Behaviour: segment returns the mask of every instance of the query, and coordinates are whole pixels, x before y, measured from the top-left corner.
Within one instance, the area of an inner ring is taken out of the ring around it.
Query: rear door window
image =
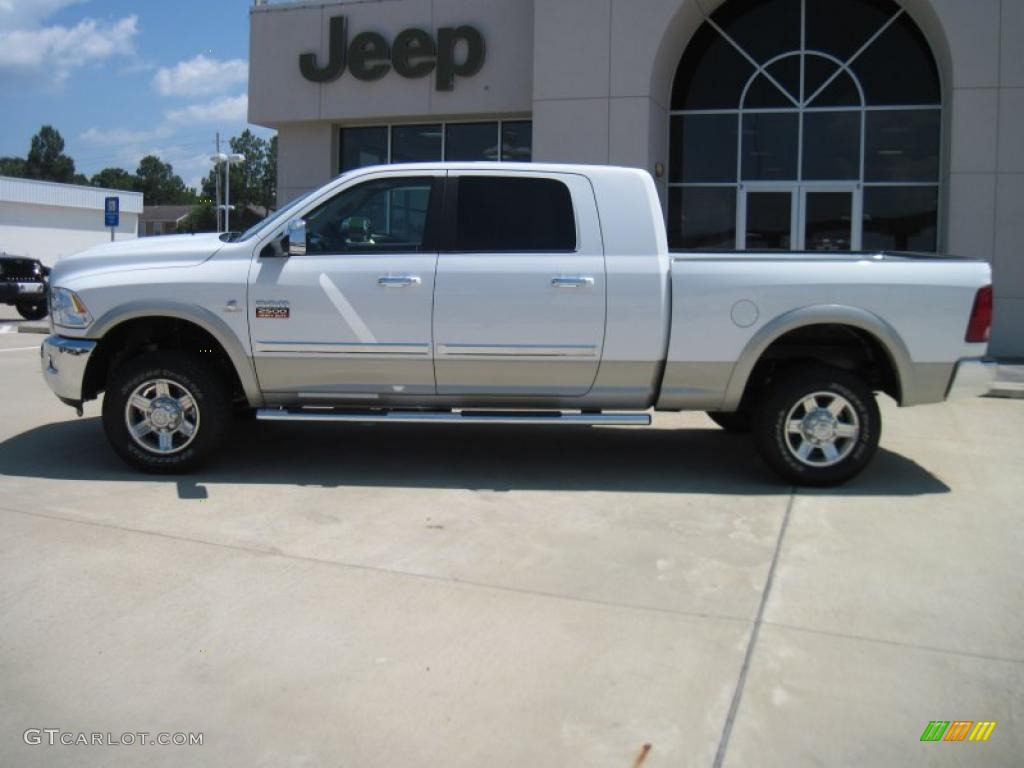
[[[571,194],[567,186],[556,179],[476,176],[463,176],[458,178],[458,193],[455,250],[461,252],[573,252],[577,246],[577,229]]]

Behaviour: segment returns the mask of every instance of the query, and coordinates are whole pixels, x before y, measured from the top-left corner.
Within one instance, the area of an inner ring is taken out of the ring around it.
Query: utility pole
[[[214,201],[217,220],[217,232],[221,233],[221,213],[220,202],[221,198],[220,181],[220,176],[215,166],[215,201]],[[216,134],[216,154],[220,155],[220,141],[219,130]]]

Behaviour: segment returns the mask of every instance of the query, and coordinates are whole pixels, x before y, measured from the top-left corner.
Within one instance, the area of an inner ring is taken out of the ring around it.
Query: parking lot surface
[[[38,374],[38,335],[0,334],[0,765],[379,766],[1012,766],[1024,755],[1024,581],[1021,577],[1024,401],[986,399],[904,410],[884,401],[882,451],[866,474],[842,488],[810,491],[783,486],[761,466],[747,440],[719,431],[703,414],[656,414],[653,429],[240,424],[215,465],[188,477],[148,477],[129,470],[107,448],[94,402],[80,419],[53,397]],[[26,745],[27,728],[77,733],[203,733],[203,745]],[[922,732],[932,720],[997,721],[986,743],[921,743]]]

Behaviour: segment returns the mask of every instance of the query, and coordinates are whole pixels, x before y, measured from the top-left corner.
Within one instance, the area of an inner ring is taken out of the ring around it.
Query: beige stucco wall
[[[668,111],[671,86],[680,56],[699,23],[721,0],[389,0],[385,1],[260,7],[252,12],[250,83],[250,120],[280,130],[281,201],[326,181],[338,166],[335,124],[417,119],[533,115],[534,160],[622,164],[654,170],[668,165]],[[945,118],[940,245],[951,252],[984,257],[993,263],[997,301],[993,348],[998,355],[1024,355],[1024,139],[1024,3],[1019,0],[906,0],[903,4],[928,37],[939,63],[944,89]],[[487,63],[476,77],[459,80],[450,95],[434,92],[432,77],[408,82],[393,73],[376,83],[362,83],[347,75],[325,86],[308,83],[299,76],[297,60],[319,34],[319,54],[326,54],[326,19],[339,12],[348,15],[353,32],[375,29],[389,38],[411,24],[434,30],[439,26],[466,23],[480,27],[488,41]],[[664,195],[667,180],[663,175],[657,182]]]

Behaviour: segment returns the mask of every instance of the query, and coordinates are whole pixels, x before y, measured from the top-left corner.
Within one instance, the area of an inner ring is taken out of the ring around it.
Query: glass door
[[[795,236],[798,231],[798,202],[796,198],[796,187],[792,185],[780,186],[744,185],[741,189],[737,213],[738,223],[737,229],[738,239],[737,248],[741,250],[793,250],[795,246]]]
[[[862,203],[860,191],[855,185],[843,186],[802,186],[801,194],[798,249],[808,251],[855,251],[861,249],[862,221],[861,211]]]

